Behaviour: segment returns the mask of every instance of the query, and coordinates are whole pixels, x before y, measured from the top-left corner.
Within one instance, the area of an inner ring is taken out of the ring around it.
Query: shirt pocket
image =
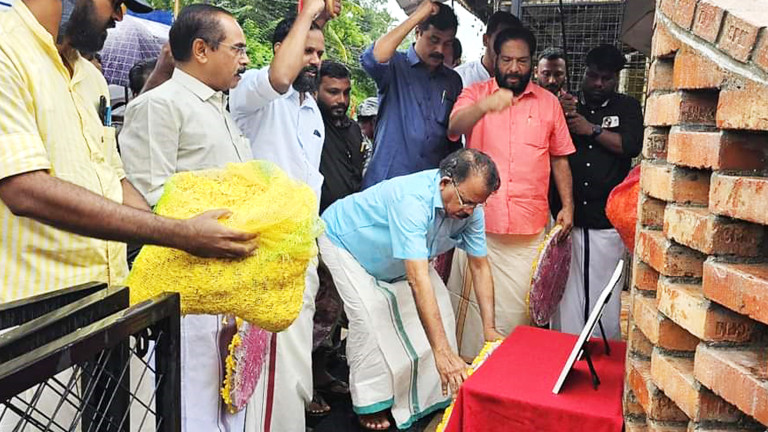
[[[437,111],[436,116],[437,123],[447,128],[450,120],[450,116],[454,105],[456,101],[456,98],[451,97],[446,94],[445,97],[441,96],[441,102],[439,106]]]
[[[109,126],[102,126],[102,129],[99,144],[96,148],[91,148],[91,159],[98,163],[110,163],[110,156],[117,152],[116,128]]]
[[[528,117],[529,118],[524,119],[518,124],[519,132],[519,141],[529,147],[532,147],[538,149],[548,149],[549,145],[549,137],[552,127],[552,123]]]

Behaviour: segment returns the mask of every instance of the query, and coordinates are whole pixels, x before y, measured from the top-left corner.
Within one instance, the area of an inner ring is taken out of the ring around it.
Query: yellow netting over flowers
[[[269,331],[282,331],[295,319],[301,308],[306,272],[309,261],[317,255],[316,238],[322,233],[323,225],[317,213],[317,199],[309,186],[291,179],[274,164],[263,160],[231,165],[221,169],[176,174],[166,184],[164,193],[156,207],[157,214],[174,218],[189,218],[211,209],[224,208],[231,210],[232,215],[220,223],[231,228],[259,234],[259,247],[253,256],[241,259],[217,259],[199,258],[178,250],[154,246],[145,246],[136,260],[126,283],[130,287],[131,303],[137,303],[165,291],[180,292],[182,314],[233,314]]]

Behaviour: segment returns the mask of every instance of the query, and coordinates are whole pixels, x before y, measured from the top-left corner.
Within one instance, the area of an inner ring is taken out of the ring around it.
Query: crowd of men
[[[305,431],[305,414],[324,416],[331,409],[322,395],[350,393],[361,426],[372,431],[406,427],[446,405],[466,377],[466,362],[479,352],[484,342],[503,338],[520,325],[529,324],[525,298],[537,249],[553,222],[564,227],[561,239],[571,235],[574,245],[567,291],[550,327],[577,334],[625,248],[604,214],[608,193],[625,178],[642,144],[642,116],[639,102],[615,91],[625,57],[613,46],[601,45],[588,52],[584,77],[568,77],[567,58],[560,49],[548,47],[538,55],[535,35],[507,11],[491,15],[483,38],[484,56],[462,64],[456,14],[445,4],[425,0],[410,16],[361,53],[360,64],[378,86],[378,95],[357,106],[357,122],[349,118],[351,76],[344,64],[325,59],[324,25],[341,11],[340,0],[328,11],[324,0],[304,0],[301,12],[278,23],[272,38],[274,57],[267,67],[250,70],[245,36],[235,17],[222,8],[200,3],[182,9],[157,60],[137,64],[130,72],[132,94],[119,137],[110,125],[101,100],[109,96],[103,76],[83,55],[97,53],[126,8],[140,13],[150,10],[145,0],[21,0],[0,15],[0,222],[2,230],[0,303],[91,281],[121,283],[128,273],[128,255],[146,243],[177,248],[202,257],[238,258],[254,253],[257,234],[231,230],[218,223],[229,211],[212,210],[187,220],[168,219],[151,213],[171,175],[257,159],[268,160],[315,191],[326,231],[318,240],[320,255],[307,269],[303,308],[289,329],[272,336],[270,360],[246,410],[229,414],[219,394],[222,377],[220,347],[231,332],[220,316],[188,315],[181,324],[182,418],[184,431]],[[328,358],[336,354],[342,321],[348,329],[345,352],[350,371],[348,383],[328,372]],[[613,296],[603,322],[609,338],[619,338],[619,295]],[[397,49],[414,29],[416,41],[403,52]],[[578,93],[569,93],[566,80],[582,78]],[[448,259],[441,276],[432,260]]]

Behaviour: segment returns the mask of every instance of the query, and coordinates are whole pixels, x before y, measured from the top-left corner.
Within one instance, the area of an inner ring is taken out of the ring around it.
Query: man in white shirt
[[[477,82],[486,81],[494,76],[494,67],[496,59],[496,55],[493,48],[496,35],[501,31],[507,28],[514,27],[522,27],[521,21],[509,12],[501,11],[497,11],[488,19],[486,32],[483,36],[483,44],[485,47],[485,54],[479,59],[462,64],[454,69],[461,77],[464,89]]]
[[[307,0],[297,17],[285,19],[278,24],[273,36],[274,57],[268,68],[246,71],[240,84],[231,92],[230,107],[234,119],[250,140],[254,158],[273,161],[294,179],[305,182],[314,190],[319,202],[323,179],[319,169],[325,132],[322,116],[313,95],[319,83],[319,70],[325,49],[323,32],[314,19],[324,12],[326,3],[322,0]],[[318,288],[317,260],[310,264],[307,273],[303,307],[299,316],[289,328],[273,336],[269,357],[265,364],[265,369],[247,410],[246,431],[305,431],[304,407],[311,401],[313,387],[311,362],[313,319]],[[336,1],[335,6],[338,13],[340,3]]]
[[[223,92],[236,86],[249,61],[243,31],[230,13],[215,6],[196,4],[183,9],[170,31],[170,44],[176,67],[170,80],[152,90],[142,94],[129,104],[120,141],[127,176],[151,205],[155,205],[162,194],[165,182],[175,173],[223,166],[232,162],[244,162],[252,159],[250,145],[226,110],[227,97]],[[219,392],[224,376],[219,348],[230,343],[233,330],[223,323],[225,317],[213,315],[188,315],[182,318],[181,349],[182,386],[181,397],[183,431],[244,431],[245,413],[228,414]]]

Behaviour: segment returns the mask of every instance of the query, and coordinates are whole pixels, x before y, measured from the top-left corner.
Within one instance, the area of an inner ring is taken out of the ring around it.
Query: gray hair
[[[485,180],[486,188],[487,192],[492,193],[497,191],[500,186],[500,177],[496,165],[488,155],[478,150],[465,148],[457,150],[449,155],[440,162],[439,169],[442,176],[450,178],[458,184],[462,183],[471,175],[481,175]]]

